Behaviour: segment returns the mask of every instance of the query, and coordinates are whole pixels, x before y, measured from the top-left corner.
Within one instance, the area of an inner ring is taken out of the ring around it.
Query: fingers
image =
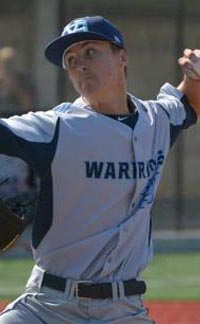
[[[190,63],[191,60],[189,58],[185,57],[180,57],[178,60],[178,62],[182,65],[183,64]]]
[[[191,49],[186,48],[183,52],[183,56],[187,58],[192,58],[194,55],[193,50]]]
[[[183,56],[178,59],[178,63],[182,70],[185,76],[186,77],[193,80],[198,81],[200,80],[200,50],[198,49],[194,49],[194,50],[187,48],[183,51]]]
[[[191,68],[194,62],[196,62],[200,57],[200,50],[198,49],[194,49],[194,50],[187,48],[183,51],[183,56],[178,59],[178,62],[181,67]]]
[[[200,55],[200,49],[194,49],[194,50],[186,48],[183,52],[183,57],[187,58],[191,60],[192,59],[194,59],[198,57],[199,59]]]
[[[182,69],[183,68],[191,68],[192,66],[192,62],[190,58],[184,56],[184,57],[179,58],[178,61],[178,62]]]

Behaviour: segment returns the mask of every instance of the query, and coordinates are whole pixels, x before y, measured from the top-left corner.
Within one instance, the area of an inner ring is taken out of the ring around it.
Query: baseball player
[[[145,283],[141,278],[141,273],[152,258],[151,220],[150,213],[168,151],[181,131],[195,123],[200,112],[200,76],[195,81],[188,72],[194,70],[192,60],[197,57],[196,51],[187,49],[179,61],[180,67],[185,71],[183,80],[177,87],[167,84],[163,85],[156,101],[142,101],[126,91],[127,52],[123,37],[118,28],[100,15],[75,19],[66,26],[60,36],[47,45],[45,52],[46,58],[54,64],[65,69],[79,96],[73,103],[65,102],[49,111],[30,112],[20,117],[16,116],[0,120],[0,153],[18,157],[29,163],[40,178],[40,194],[37,213],[33,224],[32,243],[33,255],[36,263],[30,276],[24,293],[7,307],[0,317],[0,324],[81,324],[85,323],[134,324],[147,324],[154,323],[148,316],[148,312],[142,302],[146,287]]]

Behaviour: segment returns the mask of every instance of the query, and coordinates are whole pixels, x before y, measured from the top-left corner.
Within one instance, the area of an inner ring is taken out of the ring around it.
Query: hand
[[[194,49],[196,50],[189,49],[185,49],[183,53],[183,56],[179,58],[178,62],[183,72],[186,79],[186,81],[196,81],[200,82],[200,49]]]

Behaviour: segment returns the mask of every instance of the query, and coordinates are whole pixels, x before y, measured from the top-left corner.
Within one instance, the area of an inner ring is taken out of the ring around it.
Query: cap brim
[[[82,33],[78,33],[70,34],[56,38],[56,39],[48,44],[45,50],[45,57],[52,63],[58,66],[63,67],[62,65],[63,55],[65,50],[75,44],[81,41],[88,40],[96,40],[109,41],[113,42],[114,41],[108,38],[110,37],[105,37],[97,33],[85,32],[80,32]],[[116,45],[120,46],[117,44],[116,44]]]

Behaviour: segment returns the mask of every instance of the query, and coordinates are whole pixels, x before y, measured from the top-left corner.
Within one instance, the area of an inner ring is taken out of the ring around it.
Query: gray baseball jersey
[[[51,111],[30,113],[1,120],[0,125],[0,153],[21,158],[32,166],[39,176],[41,181],[40,196],[37,213],[33,224],[32,243],[34,259],[39,267],[62,277],[97,281],[122,280],[135,277],[137,279],[152,257],[151,222],[150,211],[153,203],[163,167],[170,147],[181,130],[196,122],[197,117],[178,90],[169,84],[164,84],[156,101],[142,101],[129,94],[129,99],[136,108],[135,112],[128,117],[121,117],[117,120],[96,112],[79,98],[73,103],[63,103]]]

